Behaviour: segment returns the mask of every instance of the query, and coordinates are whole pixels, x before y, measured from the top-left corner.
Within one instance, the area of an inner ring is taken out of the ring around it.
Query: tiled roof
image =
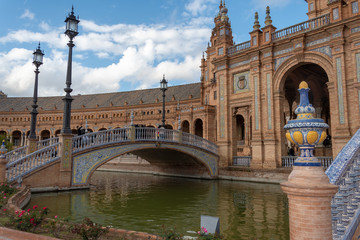
[[[153,89],[138,90],[132,91],[85,95],[77,95],[73,96],[72,109],[111,107],[119,107],[129,105],[140,105],[140,103],[145,104],[149,104],[156,103],[157,98],[161,104],[162,100],[162,91],[158,88]],[[173,96],[175,97],[175,101],[189,99],[190,94],[193,99],[200,99],[200,83],[194,83],[192,84],[188,84],[169,87],[166,93],[166,102],[173,101]],[[15,111],[27,111],[26,108],[31,111],[32,97],[8,97],[6,98],[0,98],[0,112]],[[42,110],[54,110],[58,109],[62,110],[64,106],[63,100],[64,96],[58,96],[54,97],[38,97],[38,109],[42,107]]]

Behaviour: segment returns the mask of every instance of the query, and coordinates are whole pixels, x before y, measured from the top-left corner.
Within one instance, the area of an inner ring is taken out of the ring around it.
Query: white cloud
[[[77,45],[74,49],[72,85],[74,95],[79,93],[84,94],[106,92],[122,90],[124,85],[131,85],[132,89],[141,88],[147,88],[157,86],[164,73],[170,81],[187,82],[199,81],[200,72],[199,67],[202,53],[205,49],[212,30],[208,26],[212,19],[201,15],[204,11],[211,11],[209,4],[219,0],[192,0],[185,8],[197,17],[188,17],[186,23],[169,25],[158,24],[150,25],[131,25],[125,24],[101,25],[86,19],[81,20],[80,32],[73,42]],[[45,53],[44,64],[40,67],[39,84],[39,96],[58,95],[64,95],[68,50],[67,44],[68,38],[63,34],[64,28],[49,26],[45,21],[38,25],[43,32],[34,32],[22,29],[10,32],[6,35],[0,38],[0,44],[15,43],[36,43],[40,41],[42,48],[51,48]],[[18,48],[0,54],[0,63],[3,67],[0,71],[0,83],[2,90],[10,96],[32,96],[34,76],[34,67],[31,63],[32,51]],[[90,59],[99,63],[99,67],[85,66]]]
[[[34,14],[27,9],[26,8],[24,12],[20,17],[20,18],[24,19],[28,18],[27,19],[33,20],[34,18]]]
[[[185,9],[193,16],[197,16],[203,14],[203,13],[211,8],[211,4],[218,2],[220,2],[217,0],[192,0],[187,4],[185,5]]]

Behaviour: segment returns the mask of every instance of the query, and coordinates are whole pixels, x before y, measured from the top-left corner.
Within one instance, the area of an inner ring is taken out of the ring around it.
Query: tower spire
[[[219,10],[221,10],[223,7],[222,0],[220,0]]]
[[[272,21],[270,15],[270,8],[268,5],[266,8],[266,12],[265,25],[268,26],[272,24]]]
[[[254,30],[259,30],[260,29],[260,25],[258,19],[258,12],[255,12],[255,19],[253,27]]]

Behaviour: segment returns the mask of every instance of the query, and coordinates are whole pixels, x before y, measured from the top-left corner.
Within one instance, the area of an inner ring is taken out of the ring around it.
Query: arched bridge
[[[176,130],[136,127],[132,127],[126,128],[122,128],[85,134],[80,136],[62,135],[58,138],[54,138],[36,143],[36,151],[26,155],[30,147],[24,147],[8,153],[6,155],[8,162],[6,166],[6,174],[7,180],[11,182],[16,181],[20,182],[33,175],[34,181],[41,179],[48,173],[52,172],[49,177],[59,178],[60,185],[79,186],[87,185],[92,174],[98,167],[114,158],[127,153],[132,153],[145,159],[154,165],[167,172],[189,175],[204,175],[204,171],[210,177],[217,177],[218,173],[218,150],[217,145],[203,138],[191,134]]]

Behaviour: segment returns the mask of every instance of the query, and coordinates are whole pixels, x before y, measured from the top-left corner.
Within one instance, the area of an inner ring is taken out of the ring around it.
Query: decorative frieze
[[[292,46],[291,48],[284,49],[276,52],[274,52],[274,56],[280,55],[294,51],[293,50]]]
[[[275,69],[276,71],[280,65],[287,59],[293,55],[289,55],[284,57],[276,59],[275,59],[274,63]]]
[[[217,67],[217,70],[222,70],[226,68],[226,66],[224,65],[220,65],[222,66]]]
[[[335,38],[343,36],[342,35],[342,33],[340,32],[336,32],[338,33],[334,33],[332,36],[332,38]]]
[[[360,31],[360,26],[356,27],[351,29],[351,33],[355,33]]]
[[[310,50],[310,51],[314,51],[323,53],[329,56],[330,57],[332,57],[332,53],[331,48],[330,46],[326,46],[322,47]]]
[[[230,64],[229,67],[230,68],[232,68],[243,65],[251,63],[250,62],[250,60],[244,60],[246,61],[237,62],[239,63]]]
[[[327,38],[320,39],[310,42],[306,44],[306,47],[310,47],[316,45],[326,42],[330,41],[331,38],[329,37],[325,37]]]
[[[266,52],[268,53],[264,53],[264,58],[271,56],[273,54],[270,52]]]

